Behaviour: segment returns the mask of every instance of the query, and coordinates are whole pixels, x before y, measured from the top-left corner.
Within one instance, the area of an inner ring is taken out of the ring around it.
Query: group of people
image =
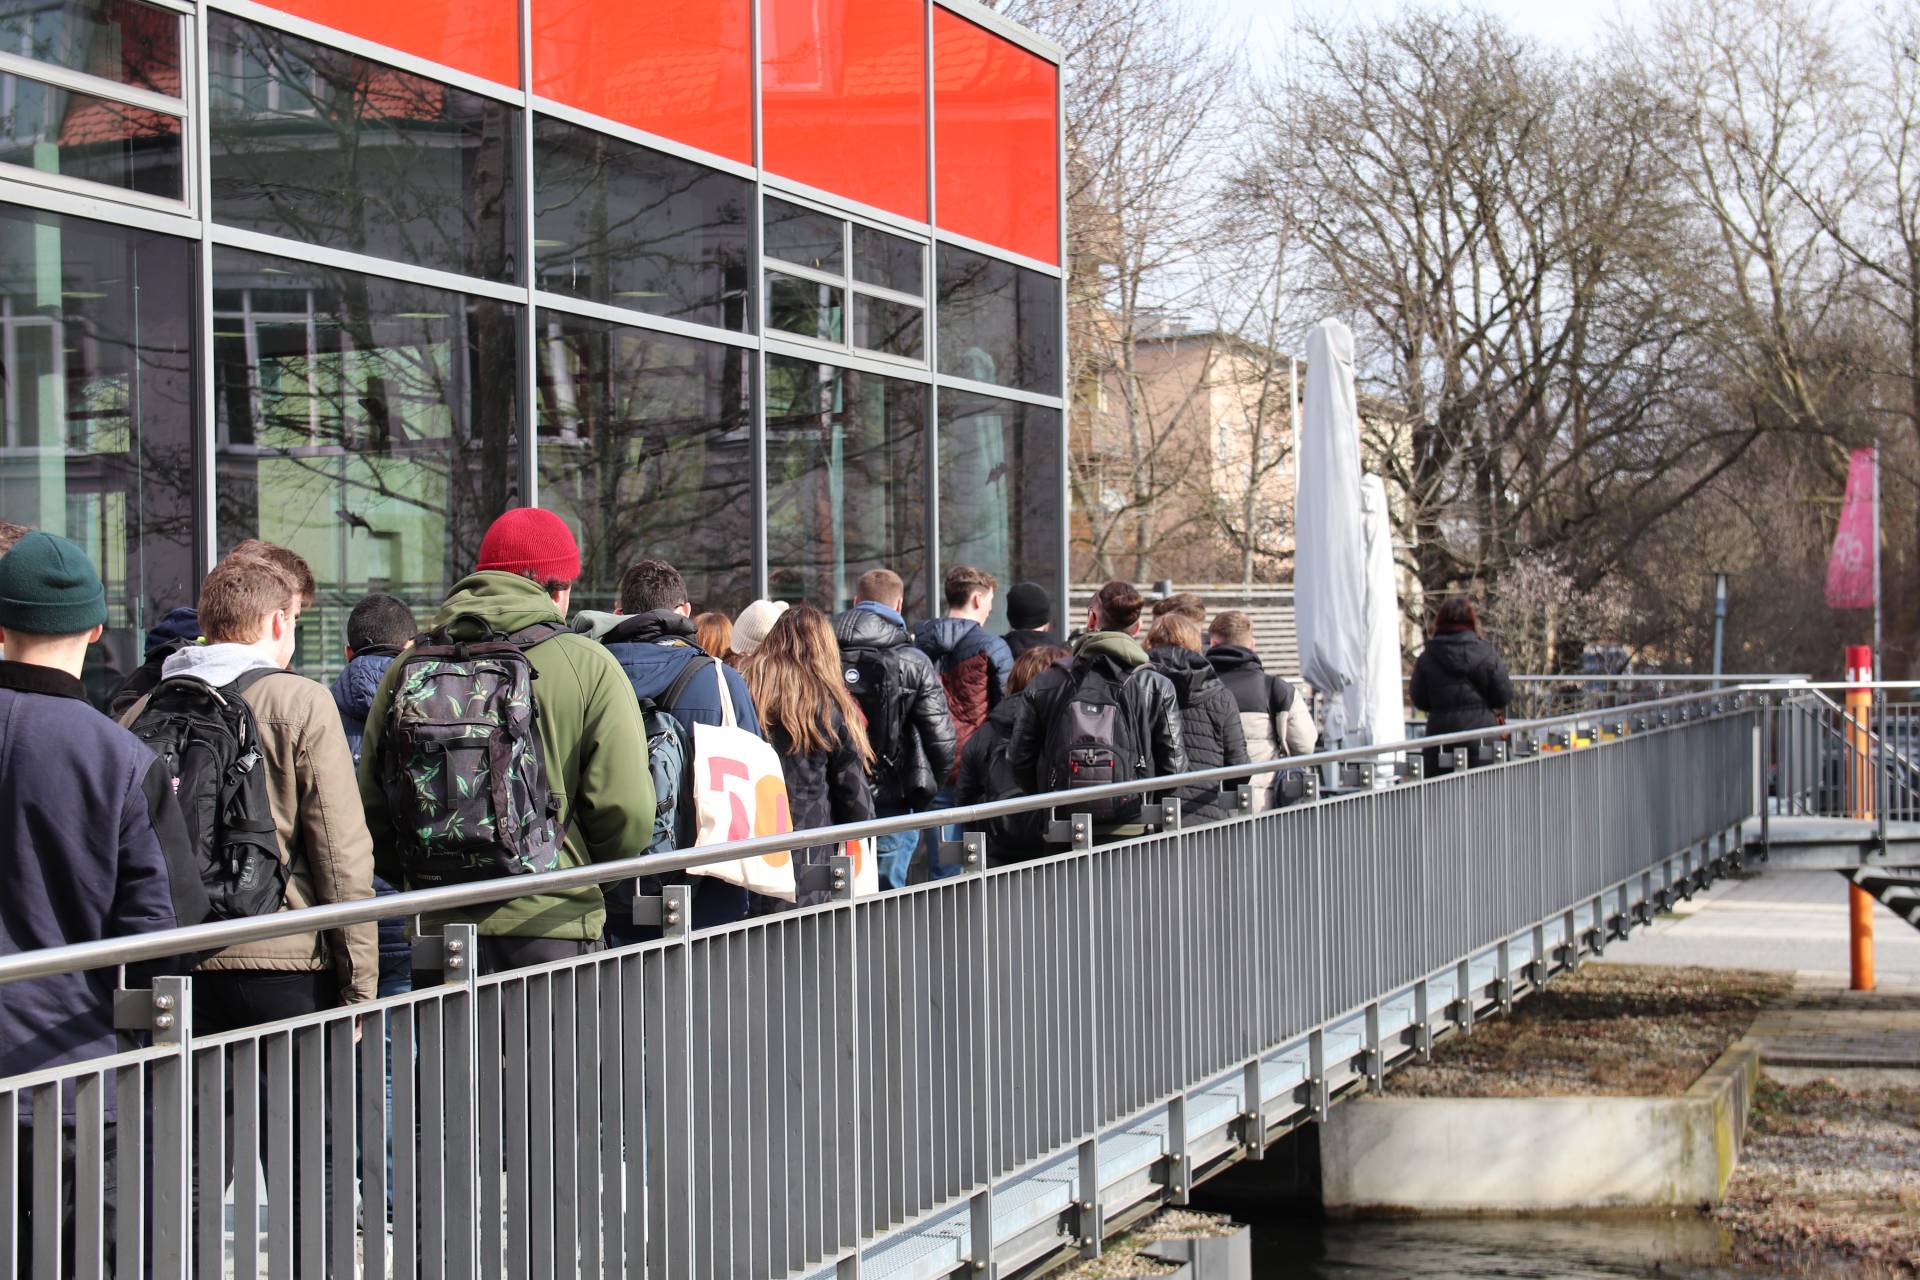
[[[196,606],[169,612],[148,635],[145,657],[101,715],[88,703],[80,673],[108,618],[99,572],[74,542],[0,522],[0,846],[8,850],[7,894],[0,896],[0,955],[366,897],[405,888],[618,860],[689,843],[688,743],[700,725],[729,725],[761,737],[779,757],[793,831],[1080,789],[1087,798],[982,822],[994,862],[1039,856],[1062,846],[1061,814],[1085,814],[1100,835],[1141,831],[1152,778],[1311,753],[1317,733],[1307,697],[1262,667],[1249,617],[1180,593],[1152,604],[1124,581],[1101,587],[1068,645],[1046,590],[1025,582],[1006,593],[1007,632],[988,631],[1000,587],[990,573],[959,565],[944,576],[944,613],[909,627],[901,576],[884,568],[863,574],[844,613],[760,599],[737,615],[695,612],[684,577],[668,562],[643,559],[621,575],[613,612],[570,609],[581,553],[566,523],[543,509],[513,509],[488,528],[475,566],[426,620],[393,595],[369,595],[347,617],[343,668],[329,686],[288,671],[316,579],[296,552],[254,539],[234,547],[201,582]],[[410,943],[399,921],[285,935],[149,967],[195,972],[194,1030],[216,1032],[353,1004],[408,988]],[[641,939],[631,882],[533,893],[427,920],[473,922],[488,970],[557,961]],[[37,978],[8,986],[0,1007],[0,1078],[114,1052],[112,971]],[[1467,603],[1448,602],[1411,692],[1451,728],[1490,723],[1512,692]],[[958,830],[883,837],[874,852],[884,888],[959,873],[942,851]],[[780,908],[720,879],[685,876],[697,928]],[[1172,790],[1191,819],[1223,818],[1230,803],[1218,783]],[[794,850],[795,864],[825,862],[837,845]]]

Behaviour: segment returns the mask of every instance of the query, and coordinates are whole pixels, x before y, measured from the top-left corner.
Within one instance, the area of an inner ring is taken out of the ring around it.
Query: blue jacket
[[[689,619],[673,611],[655,611],[627,616],[583,612],[574,619],[574,629],[599,640],[618,661],[639,698],[659,700],[689,662],[706,656],[695,643],[696,629]],[[692,736],[696,723],[723,724],[724,713],[714,675],[709,671],[695,676],[670,711]],[[744,679],[734,669],[721,665],[721,676],[729,690],[738,727],[760,736],[761,727]]]
[[[154,755],[132,735],[88,705],[81,682],[58,670],[15,662],[0,662],[0,885],[0,956],[199,923],[209,906],[169,779]],[[24,980],[0,989],[0,1078],[112,1053],[118,1049],[111,1016],[115,969]],[[190,968],[187,962],[148,970]]]
[[[356,654],[329,687],[340,712],[344,729],[356,766],[359,762],[367,718],[382,679],[400,651],[382,646]]]

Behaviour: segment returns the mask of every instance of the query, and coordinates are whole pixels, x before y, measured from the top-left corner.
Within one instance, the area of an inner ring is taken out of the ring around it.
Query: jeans
[[[906,832],[879,837],[876,842],[875,854],[878,879],[882,889],[901,889],[908,884],[913,857],[919,843],[919,833]]]
[[[963,839],[963,830],[958,824],[947,824],[921,832],[921,838],[927,849],[928,880],[937,880],[955,877],[963,872],[964,866],[958,863],[943,866],[940,861],[938,845],[942,842],[957,842]],[[948,787],[940,790],[934,798],[930,809],[937,810],[953,807],[955,793]]]

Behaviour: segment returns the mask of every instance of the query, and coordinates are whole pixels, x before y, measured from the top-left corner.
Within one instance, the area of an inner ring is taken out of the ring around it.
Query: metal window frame
[[[774,173],[764,168],[763,0],[750,0],[752,164],[723,156],[534,93],[533,0],[519,0],[519,85],[507,85],[249,0],[142,0],[188,22],[182,43],[182,94],[176,99],[1,53],[0,69],[181,118],[184,199],[176,201],[0,164],[0,202],[197,241],[196,358],[202,424],[194,441],[196,574],[209,570],[218,554],[218,453],[211,413],[215,396],[213,261],[216,248],[231,247],[518,306],[517,387],[524,415],[518,485],[523,504],[539,503],[538,333],[546,311],[754,351],[748,370],[754,492],[766,493],[766,359],[774,355],[928,386],[926,468],[928,599],[937,600],[941,565],[938,516],[940,388],[1061,411],[1061,585],[1068,583],[1070,389],[1067,385],[1066,229],[1061,213],[1061,263],[1048,263],[938,227],[935,8],[944,9],[1058,66],[1064,60],[1061,48],[973,0],[925,0],[924,101],[927,218],[924,222]],[[521,131],[514,170],[521,185],[518,281],[490,281],[219,224],[211,210],[209,37],[214,14],[226,15],[515,107]],[[535,282],[534,128],[542,115],[753,182],[746,333],[545,292]],[[937,251],[945,243],[1061,280],[1062,394],[1051,396],[939,374]],[[765,273],[768,267],[843,287],[847,310],[844,346],[765,331]],[[836,279],[764,255],[765,200],[773,195],[842,221],[845,275]],[[917,296],[854,280],[851,239],[855,224],[912,240],[922,247],[924,292]],[[856,293],[922,309],[924,360],[871,352],[852,346],[852,299]],[[752,557],[757,594],[766,595],[771,577],[764,501],[755,502]],[[1065,196],[1063,85],[1056,76],[1056,164]]]

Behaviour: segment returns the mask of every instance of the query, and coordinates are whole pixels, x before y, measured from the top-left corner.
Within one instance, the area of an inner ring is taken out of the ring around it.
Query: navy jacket
[[[399,653],[399,649],[377,646],[356,654],[330,686],[355,763],[359,762],[366,721],[382,678]]]
[[[606,615],[583,613],[575,618],[574,629],[599,639],[620,664],[639,698],[659,700],[689,662],[707,656],[696,645],[696,629],[690,619],[670,610],[613,617],[611,627],[605,626]],[[692,736],[696,723],[721,725],[724,716],[715,679],[710,670],[696,675],[670,710]],[[738,727],[760,736],[761,727],[743,676],[722,664],[720,672],[729,690]]]
[[[89,706],[80,680],[50,668],[0,660],[0,885],[0,956],[172,928],[204,921],[209,906],[169,780],[153,754],[131,734]],[[24,980],[0,990],[0,1078],[112,1053],[118,1048],[111,1017],[115,969]]]

